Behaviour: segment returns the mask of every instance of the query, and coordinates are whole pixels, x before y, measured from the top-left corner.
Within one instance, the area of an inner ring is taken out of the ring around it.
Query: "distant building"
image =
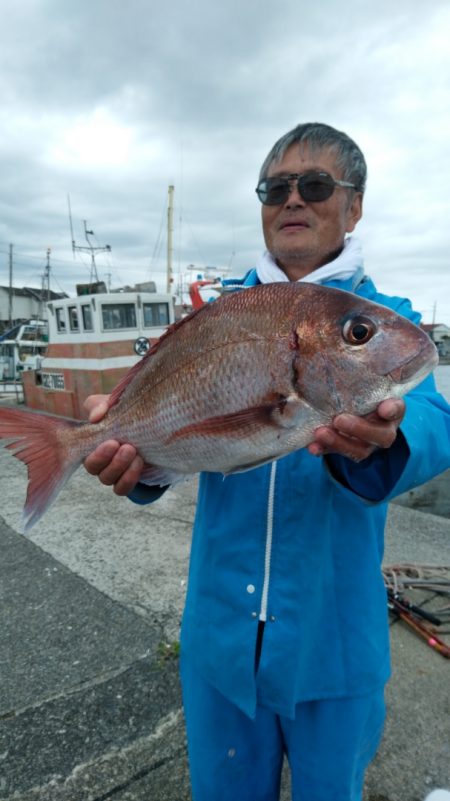
[[[441,357],[450,357],[450,327],[444,324],[421,324],[421,328],[427,333],[436,345]]]
[[[63,297],[67,297],[66,293],[57,293],[50,291],[29,287],[20,288],[14,287],[11,289],[12,299],[12,324],[15,325],[23,321],[43,316],[45,311],[45,303],[49,300],[56,300]],[[9,327],[10,319],[10,287],[0,286],[0,331],[4,331]]]

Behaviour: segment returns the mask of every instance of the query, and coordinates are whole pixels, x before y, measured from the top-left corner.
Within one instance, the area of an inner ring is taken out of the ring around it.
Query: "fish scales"
[[[121,398],[124,410],[128,396],[140,396],[134,407],[135,420],[131,431],[128,423],[127,441],[134,441],[134,426],[142,455],[148,461],[155,461],[153,449],[165,447],[165,462],[175,469],[181,458],[188,459],[189,469],[199,457],[200,439],[204,445],[202,451],[217,451],[217,442],[211,440],[212,429],[197,431],[194,449],[190,438],[178,436],[171,440],[176,431],[219,415],[229,415],[250,407],[257,407],[270,392],[286,394],[292,391],[292,355],[288,343],[292,328],[290,292],[273,293],[271,286],[270,295],[276,294],[278,305],[271,303],[262,310],[253,293],[242,292],[229,297],[227,304],[215,303],[193,316],[187,323],[174,331],[172,337],[166,338],[148,363],[149,372],[143,369],[136,379],[137,385],[127,385]],[[248,433],[261,428],[261,423],[254,419]],[[236,381],[237,364],[244,381]],[[230,311],[235,314],[234,325],[230,326]],[[123,432],[117,427],[118,436],[123,438]],[[266,367],[273,363],[270,372]],[[202,469],[209,467],[207,461]],[[185,332],[189,326],[189,337]],[[114,407],[110,412],[114,418]]]
[[[437,351],[428,336],[412,323],[384,307],[347,292],[311,284],[287,282],[254,287],[226,295],[175,324],[117,386],[111,396],[108,413],[99,424],[79,423],[19,410],[0,410],[0,438],[8,440],[7,447],[28,466],[29,483],[25,512],[28,527],[43,514],[75,469],[100,442],[113,438],[134,444],[146,463],[140,479],[150,484],[167,484],[199,471],[231,473],[257,466],[309,444],[318,425],[329,424],[337,413],[368,414],[386,397],[400,397],[428,374],[437,362]]]

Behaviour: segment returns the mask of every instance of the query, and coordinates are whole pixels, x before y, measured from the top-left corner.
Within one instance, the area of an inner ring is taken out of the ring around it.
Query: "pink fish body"
[[[0,409],[0,437],[9,441],[6,446],[28,466],[29,485],[24,513],[27,528],[34,524],[45,511],[73,472],[99,443],[112,438],[135,445],[147,465],[140,479],[146,483],[164,485],[201,471],[232,473],[258,466],[309,444],[318,425],[329,424],[340,411],[361,415],[371,412],[384,398],[399,397],[419,383],[437,364],[437,352],[429,337],[415,325],[386,308],[346,292],[312,284],[283,283],[258,286],[224,296],[175,324],[136,366],[130,370],[111,395],[109,411],[99,424],[79,423],[52,416],[11,409]]]

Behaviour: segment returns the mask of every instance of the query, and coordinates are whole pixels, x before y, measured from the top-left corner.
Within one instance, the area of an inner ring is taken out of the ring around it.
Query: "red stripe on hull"
[[[82,370],[73,371],[69,369],[55,370],[49,368],[47,372],[51,372],[64,375],[64,389],[48,389],[36,383],[40,374],[33,371],[26,371],[23,375],[23,381],[25,402],[28,407],[50,413],[80,420],[87,419],[87,415],[83,407],[83,403],[88,396],[94,394],[110,394],[114,387],[128,370],[128,368],[117,368],[102,371]]]

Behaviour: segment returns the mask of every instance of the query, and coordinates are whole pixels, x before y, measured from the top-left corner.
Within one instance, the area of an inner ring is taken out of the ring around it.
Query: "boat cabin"
[[[83,403],[86,397],[92,394],[109,394],[120,379],[146,352],[174,320],[174,305],[172,295],[131,291],[129,292],[92,294],[57,300],[47,303],[49,330],[48,348],[39,370],[23,376],[25,403],[32,408],[78,419],[86,419]]]
[[[45,321],[32,319],[18,324],[0,336],[0,381],[14,382],[20,379],[23,371],[35,369],[39,366],[48,346],[48,327]]]

